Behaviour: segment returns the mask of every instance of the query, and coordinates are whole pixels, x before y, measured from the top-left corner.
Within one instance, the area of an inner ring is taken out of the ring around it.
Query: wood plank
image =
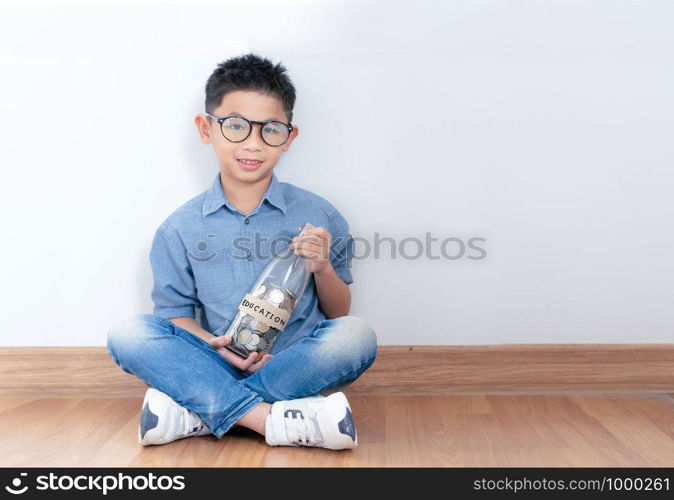
[[[117,467],[249,467],[353,467],[398,466],[421,467],[444,466],[491,467],[669,467],[674,461],[674,399],[664,394],[605,394],[591,395],[577,393],[564,395],[349,395],[360,444],[356,449],[339,451],[304,447],[268,447],[262,435],[236,425],[220,441],[212,435],[187,438],[163,445],[143,447],[136,440],[142,398],[72,398],[0,399],[3,424],[0,428],[1,467]]]
[[[352,394],[503,394],[514,393],[621,392],[657,393],[674,392],[674,344],[512,344],[483,346],[379,346],[377,359],[370,369],[345,390]],[[22,348],[0,348],[0,376],[3,380],[0,397],[142,397],[147,387],[133,376],[122,371],[114,362],[104,347],[26,347]]]

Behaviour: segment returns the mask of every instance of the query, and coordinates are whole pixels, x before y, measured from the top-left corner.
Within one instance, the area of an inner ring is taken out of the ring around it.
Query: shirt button
[[[244,221],[245,224],[250,224],[250,220],[247,218],[245,218]]]

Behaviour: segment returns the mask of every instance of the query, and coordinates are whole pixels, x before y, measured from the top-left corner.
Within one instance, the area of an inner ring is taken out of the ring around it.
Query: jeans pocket
[[[207,257],[201,257],[188,253],[188,255],[194,276],[197,296],[204,303],[222,302],[228,299],[232,294],[235,282],[232,264],[229,249],[225,248],[214,249]]]

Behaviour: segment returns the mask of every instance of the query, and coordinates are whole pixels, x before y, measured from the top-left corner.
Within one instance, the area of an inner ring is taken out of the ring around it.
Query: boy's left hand
[[[294,237],[290,246],[295,252],[295,254],[303,256],[307,259],[308,270],[313,273],[319,273],[328,268],[331,264],[329,258],[332,239],[331,235],[324,227],[314,227],[305,231],[301,238],[299,235]]]

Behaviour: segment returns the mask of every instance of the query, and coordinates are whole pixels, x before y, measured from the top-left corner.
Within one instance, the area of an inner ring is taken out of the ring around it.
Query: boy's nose
[[[253,124],[251,132],[243,143],[245,145],[249,145],[258,149],[262,147],[261,129],[262,125],[257,124]]]

